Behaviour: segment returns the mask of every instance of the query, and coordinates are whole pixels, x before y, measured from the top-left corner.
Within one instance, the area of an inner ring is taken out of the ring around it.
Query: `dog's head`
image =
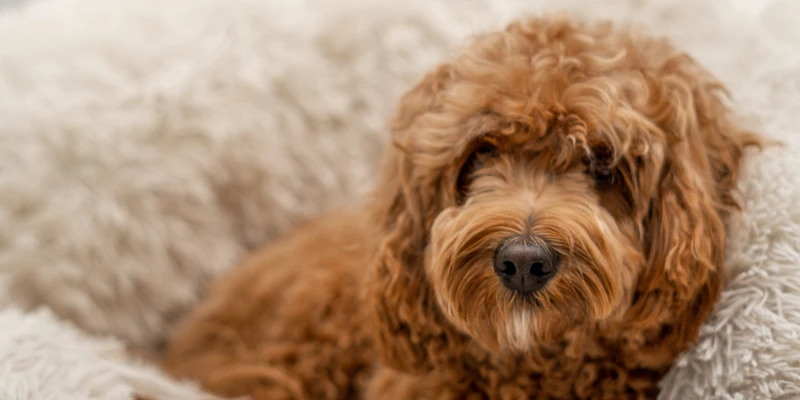
[[[452,62],[429,74],[402,99],[393,126],[393,143],[373,204],[384,234],[373,270],[370,288],[378,345],[383,361],[403,370],[425,370],[450,359],[472,341],[490,352],[524,352],[539,343],[552,343],[568,330],[616,326],[658,336],[662,346],[679,348],[694,338],[720,290],[723,270],[724,216],[737,206],[731,195],[744,145],[756,140],[736,130],[727,118],[721,87],[686,55],[678,53],[665,42],[614,30],[610,24],[588,25],[557,18],[526,20],[502,32],[482,36]]]

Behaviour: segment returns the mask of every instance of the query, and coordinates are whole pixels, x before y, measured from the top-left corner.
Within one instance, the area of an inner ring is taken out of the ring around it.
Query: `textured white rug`
[[[385,139],[381,128],[400,93],[473,31],[500,27],[523,12],[565,9],[587,16],[633,21],[672,38],[726,82],[746,125],[789,143],[751,158],[742,185],[748,209],[741,221],[733,221],[728,252],[733,278],[696,348],[684,354],[664,382],[664,399],[747,399],[800,397],[800,182],[800,135],[796,135],[796,110],[800,105],[800,2],[796,0],[606,0],[401,0],[163,0],[156,2],[117,0],[33,0],[28,6],[0,11],[0,303],[31,310],[44,305],[88,333],[118,337],[98,339],[74,330],[47,311],[25,314],[13,309],[0,310],[0,399],[128,398],[134,390],[169,384],[147,367],[125,361],[120,342],[153,347],[197,299],[209,279],[227,269],[247,248],[268,240],[309,215],[351,201],[370,184],[372,166]],[[166,398],[194,398],[188,387],[159,386]]]
[[[25,399],[36,400],[125,400],[137,395],[160,399],[213,400],[211,396],[206,395],[192,386],[171,381],[155,368],[127,356],[125,348],[117,339],[92,337],[66,323],[61,322],[45,309],[25,314],[16,308],[9,308],[0,312],[0,399],[7,400]]]

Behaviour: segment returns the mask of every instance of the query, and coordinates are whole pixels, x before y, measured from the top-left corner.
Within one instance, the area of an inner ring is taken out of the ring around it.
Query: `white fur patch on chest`
[[[525,350],[531,347],[531,332],[533,321],[532,315],[527,310],[515,310],[512,315],[506,327],[508,337],[509,345],[513,350]]]

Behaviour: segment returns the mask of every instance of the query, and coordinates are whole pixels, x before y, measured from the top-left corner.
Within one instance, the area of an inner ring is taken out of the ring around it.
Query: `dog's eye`
[[[614,183],[615,177],[615,170],[609,163],[607,160],[592,158],[586,161],[587,168],[586,172],[592,179],[601,184],[609,184]]]
[[[474,155],[479,158],[492,157],[496,157],[498,153],[498,149],[493,145],[489,143],[483,143],[475,150]]]
[[[614,183],[616,173],[612,159],[613,158],[612,151],[607,147],[602,145],[592,147],[592,152],[584,160],[584,164],[586,167],[586,173],[595,181],[602,184],[609,184]]]
[[[464,163],[459,173],[457,187],[458,196],[457,196],[459,204],[463,204],[466,198],[471,179],[474,172],[484,166],[486,162],[497,156],[499,153],[498,149],[490,143],[481,143],[468,157]]]
[[[590,166],[589,173],[593,179],[599,182],[611,182],[613,178],[614,172],[613,174],[613,169],[609,167],[604,165],[598,166]]]
[[[471,154],[465,166],[466,170],[463,172],[470,173],[486,164],[490,160],[498,156],[499,154],[497,147],[490,143],[481,143]]]

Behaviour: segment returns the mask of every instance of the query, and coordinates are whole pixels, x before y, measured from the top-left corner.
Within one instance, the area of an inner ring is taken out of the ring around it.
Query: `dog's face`
[[[401,102],[393,128],[394,142],[374,204],[386,231],[373,273],[377,337],[384,362],[402,369],[426,369],[472,340],[490,352],[527,351],[538,344],[556,342],[568,329],[625,329],[642,342],[657,340],[674,353],[694,337],[720,289],[725,214],[736,206],[730,195],[745,139],[727,120],[718,85],[693,62],[660,41],[614,32],[610,26],[586,26],[563,20],[529,20],[503,32],[478,38],[464,54],[425,77]]]
[[[652,174],[639,155],[628,149],[619,149],[618,138],[605,137],[575,115],[555,116],[544,132],[536,132],[514,123],[498,126],[496,130],[477,133],[460,157],[463,161],[456,180],[456,201],[447,205],[436,216],[430,229],[425,264],[426,273],[442,311],[451,323],[489,349],[526,350],[535,343],[555,338],[567,328],[610,317],[615,310],[620,317],[625,304],[629,304],[646,257],[640,228],[645,222],[637,206],[651,199],[633,197],[641,194],[630,184],[639,173]],[[665,144],[650,143],[650,152]],[[647,129],[632,122],[630,129]],[[509,117],[497,116],[500,121]]]

